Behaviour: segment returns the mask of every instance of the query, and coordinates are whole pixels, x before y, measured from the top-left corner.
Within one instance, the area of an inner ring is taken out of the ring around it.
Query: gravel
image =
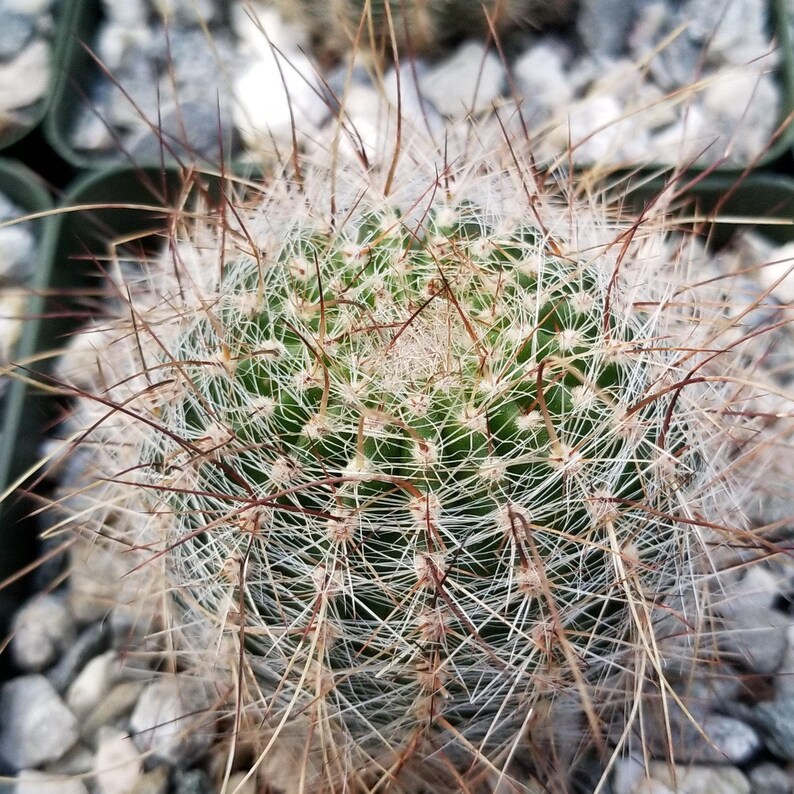
[[[48,680],[39,674],[14,678],[3,685],[0,697],[0,756],[12,769],[21,770],[36,767],[46,762],[58,759],[78,741],[78,724],[76,718],[63,702]]]
[[[54,25],[53,10],[55,3],[51,0],[33,0],[26,2],[19,0],[0,0],[0,114],[3,118],[3,131],[31,125],[50,86],[51,70],[51,39]]]
[[[498,108],[506,119],[522,117],[533,133],[538,158],[554,160],[572,144],[572,157],[578,164],[620,165],[651,162],[744,164],[763,152],[783,113],[781,88],[775,76],[778,63],[770,33],[769,5],[766,0],[581,0],[575,24],[546,30],[517,32],[498,50],[472,38],[432,58],[403,59],[402,83],[418,93],[425,112],[453,120]],[[364,54],[351,66],[342,55],[343,90],[332,91],[334,69],[312,57],[307,30],[285,22],[268,6],[254,2],[245,14],[239,5],[206,0],[198,6],[154,0],[105,0],[105,19],[96,32],[95,50],[119,85],[100,77],[87,88],[91,107],[80,108],[70,132],[71,145],[81,152],[111,153],[118,135],[125,151],[146,161],[159,158],[158,127],[175,154],[211,159],[219,155],[221,138],[228,154],[240,141],[255,161],[291,144],[294,120],[299,142],[307,147],[329,123],[339,99],[344,97],[344,111],[353,119],[374,102],[382,120],[396,109],[373,85]],[[163,7],[168,11],[168,37],[164,46]],[[383,82],[393,81],[393,69],[384,69]],[[113,135],[97,121],[97,115],[113,129]],[[236,130],[226,124],[233,117]]]

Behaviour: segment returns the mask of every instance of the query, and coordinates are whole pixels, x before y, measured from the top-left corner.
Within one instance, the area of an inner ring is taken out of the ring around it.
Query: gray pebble
[[[794,696],[791,695],[777,698],[776,700],[757,704],[752,708],[752,717],[755,725],[761,733],[769,751],[778,757],[789,761],[794,760]]]
[[[470,41],[464,43],[453,53],[428,71],[420,80],[420,87],[425,97],[430,100],[440,113],[451,118],[463,118],[470,113],[478,113],[488,110],[498,98],[505,82],[504,68],[495,51],[486,49],[482,43]]]
[[[725,765],[693,765],[688,767],[676,765],[672,768],[667,762],[657,761],[651,763],[650,770],[652,779],[661,783],[673,794],[751,794],[750,783],[739,769]],[[650,788],[645,788],[649,792],[654,790]]]
[[[762,741],[757,732],[743,721],[723,715],[712,714],[707,716],[702,726],[703,731],[713,745],[714,749],[727,761],[736,765],[741,765],[749,762],[759,753],[763,745]]]
[[[74,714],[79,718],[86,716],[96,708],[101,700],[110,690],[115,682],[116,674],[119,668],[119,659],[116,651],[107,651],[89,661],[76,677],[69,687],[65,699],[67,704]]]
[[[123,731],[119,731],[105,726],[98,734],[97,750],[94,762],[94,778],[97,794],[131,794],[135,787],[139,784],[143,774],[143,759],[137,750],[131,738]]]
[[[690,0],[683,9],[688,23],[687,34],[701,46],[708,45],[708,62],[715,63],[745,64],[769,52],[768,25],[769,3],[765,0],[743,0],[739,2],[732,0]]]
[[[39,672],[45,669],[74,641],[75,631],[74,620],[63,598],[55,595],[46,594],[33,598],[24,604],[14,617],[11,644],[11,653],[15,663],[21,669],[28,672]]]
[[[48,678],[58,692],[63,693],[89,661],[103,652],[109,647],[110,639],[110,633],[105,623],[93,623],[83,630],[56,664],[47,673]]]
[[[661,0],[640,3],[637,20],[630,37],[631,55],[636,62],[641,62],[652,55],[649,65],[650,72],[655,82],[665,90],[673,90],[679,86],[691,84],[696,77],[701,64],[702,42],[696,41],[686,34],[678,35],[659,51],[659,45],[675,30],[686,22],[682,8],[671,9],[669,4]]]
[[[151,752],[153,758],[172,764],[183,763],[199,755],[207,749],[213,740],[215,731],[214,716],[211,709],[215,697],[209,687],[199,679],[184,675],[167,675],[153,681],[142,693],[130,718],[129,726],[136,745],[141,752]]]
[[[766,762],[756,766],[747,773],[752,787],[752,794],[791,794],[794,790],[794,779],[785,771],[774,763]]]
[[[763,675],[774,673],[781,667],[787,648],[787,632],[788,620],[786,616],[773,610],[753,608],[739,611],[723,620],[723,627],[717,632],[717,640],[725,660],[737,665],[750,672]]]
[[[145,24],[149,13],[149,9],[145,0],[102,0],[101,4],[104,17],[111,23],[130,28],[138,28]]]
[[[114,22],[107,22],[101,26],[93,44],[93,48],[98,60],[102,65],[102,71],[114,76],[114,80],[121,79],[126,75],[127,64],[137,65],[145,55],[152,44],[152,32],[145,22],[140,23],[122,24]],[[114,81],[103,78],[97,84],[110,84]]]
[[[159,130],[143,129],[129,137],[126,147],[129,153],[139,161],[159,161],[163,152],[166,158],[171,156],[193,160],[198,157],[217,162],[221,151],[227,154],[232,151],[235,135],[228,120],[229,116],[219,112],[217,108],[206,102],[180,102],[178,106],[163,109],[158,122]]]
[[[78,728],[76,719],[47,679],[40,675],[29,675],[13,679],[4,684],[0,698],[0,755],[12,769],[19,770],[35,767],[63,756],[78,741]]]
[[[24,214],[24,211],[19,206],[14,203],[4,194],[0,193],[0,220],[7,220],[12,219]]]
[[[29,107],[44,97],[50,85],[52,50],[49,42],[39,38],[33,38],[18,54],[9,60],[0,62],[0,109],[4,111],[16,110]]]
[[[128,716],[134,707],[145,685],[143,682],[133,681],[126,681],[113,687],[88,717],[80,723],[80,735],[87,742],[91,744],[95,742],[97,733],[103,726],[112,725],[126,725]]]
[[[108,121],[114,126],[124,129],[148,128],[148,125],[157,125],[161,105],[168,97],[171,92],[167,84],[162,85],[163,90],[167,92],[165,96],[157,89],[158,79],[155,66],[142,61],[136,64],[135,71],[127,70],[124,75],[118,78],[118,85],[114,84],[110,100],[106,107]]]
[[[561,106],[572,102],[574,98],[573,87],[567,73],[570,61],[571,54],[563,42],[549,37],[543,39],[527,48],[516,61],[513,68],[513,79],[517,93],[521,99],[523,111],[531,121],[542,121],[545,116]]]
[[[577,32],[584,43],[594,54],[609,57],[618,57],[626,47],[626,40],[634,15],[634,3],[630,0],[583,0],[577,19]]]
[[[99,150],[111,148],[114,143],[114,137],[108,126],[107,122],[92,107],[79,106],[76,110],[71,128],[68,134],[70,145],[77,150]]]
[[[56,761],[48,763],[44,767],[44,771],[66,777],[84,776],[92,771],[94,760],[94,750],[81,742],[79,742],[66,753]]]
[[[0,279],[21,283],[28,281],[37,268],[37,242],[33,231],[28,224],[20,224],[0,228]]]
[[[32,770],[23,770],[16,776],[16,783],[15,794],[88,794],[88,788],[82,780],[54,775],[50,773]]]
[[[200,93],[206,103],[211,103],[214,96],[225,88],[236,62],[240,60],[236,53],[235,43],[229,32],[215,30],[208,33],[201,29],[193,30],[169,30],[168,48],[165,56],[168,60],[161,63],[161,70],[180,87],[179,98],[184,101],[192,97],[183,95],[184,90]],[[211,36],[211,43],[207,36]]]
[[[184,771],[177,768],[175,771],[175,777],[173,789],[173,794],[215,794],[215,788],[208,774],[200,769],[193,769]]]
[[[646,772],[645,765],[641,759],[635,756],[627,756],[618,759],[614,764],[610,781],[614,794],[633,794],[637,784],[646,777]]]
[[[35,29],[35,18],[29,15],[16,12],[0,5],[0,59],[4,60],[12,58],[18,54],[32,37]]]

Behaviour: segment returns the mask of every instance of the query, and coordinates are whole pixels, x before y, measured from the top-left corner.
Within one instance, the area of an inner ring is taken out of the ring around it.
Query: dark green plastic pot
[[[132,164],[131,157],[120,150],[95,154],[77,150],[71,145],[69,133],[76,119],[78,108],[87,105],[88,88],[98,79],[108,79],[91,53],[90,49],[102,18],[101,0],[65,0],[64,17],[56,47],[56,55],[61,71],[56,82],[53,99],[45,121],[45,133],[52,146],[70,163],[79,168],[102,168],[125,162]],[[787,21],[788,15],[786,0],[769,0],[772,22],[776,31],[781,52],[779,75],[783,97],[781,117],[781,132],[774,144],[752,167],[757,167],[773,162],[794,145],[794,124],[790,117],[794,109],[794,54],[790,45]],[[738,166],[725,166],[720,170],[735,173],[742,169]],[[236,153],[226,142],[223,150],[233,159]],[[163,151],[163,160],[171,159],[168,151]],[[159,161],[152,163],[137,163],[141,165],[160,165]],[[151,119],[152,124],[156,125],[157,119]]]
[[[134,257],[159,249],[168,224],[169,206],[178,206],[184,181],[178,170],[120,168],[84,176],[67,192],[59,206],[72,209],[50,217],[45,225],[41,249],[41,259],[26,324],[15,360],[18,372],[24,379],[13,379],[8,391],[3,420],[3,443],[0,449],[0,490],[7,491],[15,484],[19,487],[0,504],[0,581],[33,563],[40,551],[37,542],[39,523],[34,513],[46,496],[47,484],[44,472],[31,470],[40,455],[42,445],[64,412],[66,400],[51,393],[55,384],[51,376],[57,352],[90,315],[97,315],[105,289],[102,271],[107,258],[109,242],[123,237],[137,240],[125,248]],[[24,577],[0,591],[0,639],[13,611],[30,589],[32,577]],[[0,191],[9,183],[8,196],[23,204],[26,186],[35,187],[37,181],[16,167],[12,174],[14,182],[3,181],[5,169],[0,166]],[[7,654],[0,654],[0,678],[8,666]],[[33,210],[47,208],[31,202],[23,205]],[[30,380],[44,384],[45,388],[37,388]]]
[[[47,233],[53,219],[46,214],[53,207],[49,194],[38,177],[22,165],[8,160],[0,160],[0,192],[20,208],[30,220],[39,243],[37,249],[38,261],[34,270],[35,274],[31,287],[35,292],[45,283],[48,260]],[[0,492],[4,491],[25,464],[31,451],[25,448],[24,434],[20,432],[21,424],[29,418],[24,412],[24,395],[20,393],[19,382],[9,381],[0,400]],[[18,499],[13,497],[0,505],[0,583],[28,562],[33,549],[33,541],[20,527],[18,522],[21,515]],[[17,360],[27,358],[31,327],[37,324],[35,306],[30,306],[27,315],[28,319],[21,334],[14,356]],[[10,585],[0,590],[0,628],[4,627],[8,611],[16,600],[20,591],[18,586]]]
[[[739,231],[749,227],[776,243],[781,244],[794,240],[794,178],[772,173],[756,173],[743,178],[728,174],[715,173],[701,180],[687,180],[686,176],[667,182],[662,178],[644,180],[639,177],[631,178],[619,189],[624,199],[637,213],[650,202],[654,202],[663,190],[672,198],[675,206],[682,208],[684,217],[697,217],[697,231],[708,239],[711,247],[720,247]]]

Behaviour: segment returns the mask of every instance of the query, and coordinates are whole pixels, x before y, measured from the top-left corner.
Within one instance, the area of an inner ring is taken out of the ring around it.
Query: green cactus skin
[[[539,26],[567,19],[572,7],[570,0],[490,0],[484,3],[480,0],[351,0],[332,0],[325,2],[310,0],[277,0],[276,5],[286,18],[307,25],[319,52],[344,53],[355,41],[377,52],[391,54],[393,43],[401,51],[419,54],[436,51],[445,43],[469,36],[493,34],[502,35],[511,33],[518,27]]]
[[[501,775],[536,723],[544,701],[573,693],[596,733],[603,690],[636,692],[632,678],[661,677],[661,653],[653,627],[658,611],[689,634],[702,618],[694,611],[705,534],[740,525],[739,498],[730,488],[730,420],[714,422],[728,403],[737,417],[740,390],[730,385],[738,347],[715,354],[722,327],[706,301],[686,298],[684,253],[667,245],[657,222],[620,224],[592,200],[550,193],[515,152],[474,155],[441,167],[431,155],[403,162],[387,196],[377,168],[306,164],[299,175],[267,181],[255,203],[237,204],[230,220],[194,224],[152,271],[130,283],[126,317],[107,331],[86,422],[103,476],[97,503],[114,505],[112,535],[121,539],[136,573],[152,565],[173,626],[196,668],[238,668],[240,713],[279,736],[305,728],[297,751],[307,786],[332,791],[388,785],[408,791],[400,772],[419,765],[427,782],[476,764]]]

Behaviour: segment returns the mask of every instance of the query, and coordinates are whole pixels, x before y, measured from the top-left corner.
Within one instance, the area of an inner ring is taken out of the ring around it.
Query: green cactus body
[[[341,744],[352,743],[368,756],[413,747],[418,739],[496,754],[528,722],[539,692],[574,687],[601,677],[635,648],[636,620],[630,613],[634,578],[659,599],[674,591],[683,542],[678,517],[698,499],[708,468],[686,442],[699,421],[691,406],[703,397],[694,384],[687,399],[663,384],[678,355],[655,308],[635,308],[618,266],[604,247],[581,253],[536,222],[492,210],[478,200],[373,198],[370,189],[331,218],[320,201],[298,220],[279,213],[277,196],[250,215],[269,224],[262,250],[227,256],[216,288],[189,309],[175,311],[177,331],[156,347],[154,371],[180,395],[156,408],[139,460],[150,510],[169,516],[167,569],[183,622],[243,634],[246,656],[272,700],[267,708],[276,722],[289,714],[307,716]]]

